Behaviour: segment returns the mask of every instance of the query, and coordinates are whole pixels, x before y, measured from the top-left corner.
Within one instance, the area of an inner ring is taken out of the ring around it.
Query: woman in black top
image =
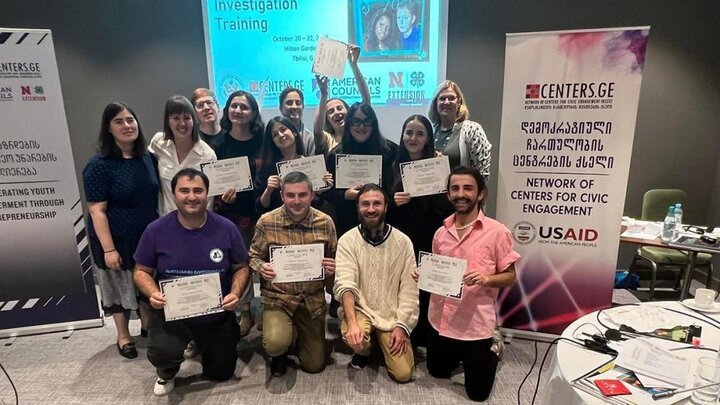
[[[389,222],[403,232],[412,240],[416,257],[420,251],[432,253],[432,241],[436,230],[441,226],[444,219],[453,213],[453,209],[445,193],[418,197],[411,197],[408,193],[404,192],[400,174],[400,164],[411,161],[436,157],[433,142],[433,130],[432,125],[428,119],[422,115],[412,115],[403,123],[401,140],[396,159],[393,163],[393,170],[395,182],[392,188],[392,201],[390,205]],[[411,340],[414,347],[426,347],[427,344],[429,292],[420,290],[420,311],[417,325],[411,335]]]

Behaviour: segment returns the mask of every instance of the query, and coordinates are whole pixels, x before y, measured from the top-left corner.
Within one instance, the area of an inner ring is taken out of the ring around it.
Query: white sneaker
[[[498,358],[498,361],[502,360],[505,348],[504,339],[498,327],[496,327],[493,331],[492,335],[493,343],[491,346],[491,351],[495,352]]]
[[[196,356],[198,353],[198,348],[195,342],[196,341],[190,341],[187,346],[183,353],[185,358],[189,359]]]
[[[154,386],[154,394],[157,396],[165,396],[172,392],[174,388],[175,384],[174,382],[174,378],[167,380],[162,379],[158,378]]]

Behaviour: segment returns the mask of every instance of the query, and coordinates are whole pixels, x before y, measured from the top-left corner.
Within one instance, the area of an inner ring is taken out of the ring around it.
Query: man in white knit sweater
[[[387,211],[387,197],[382,189],[374,184],[367,184],[360,189],[357,196],[359,217],[361,224],[342,235],[338,242],[336,257],[336,276],[334,288],[335,298],[342,303],[342,313],[341,332],[344,340],[355,352],[350,366],[359,370],[367,365],[372,349],[370,336],[373,332],[383,353],[389,376],[400,384],[411,380],[414,367],[414,359],[409,340],[410,333],[418,321],[418,286],[412,278],[412,273],[416,266],[412,243],[408,237],[398,230],[385,223],[385,215]]]

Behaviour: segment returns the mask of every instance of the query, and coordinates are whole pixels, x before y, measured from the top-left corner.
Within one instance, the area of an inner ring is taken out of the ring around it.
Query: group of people
[[[83,173],[89,217],[89,238],[105,313],[112,316],[118,331],[117,350],[122,357],[133,358],[139,355],[127,326],[133,310],[140,313],[141,335],[149,337],[147,356],[159,375],[154,387],[155,395],[169,394],[183,359],[201,352],[204,376],[214,380],[227,380],[233,375],[237,358],[236,344],[257,322],[272,376],[282,376],[288,368],[288,353],[295,349],[302,370],[314,374],[325,369],[325,313],[338,309],[342,339],[355,352],[349,366],[360,369],[367,365],[374,341],[381,349],[390,378],[400,383],[411,381],[415,364],[413,348],[425,348],[430,375],[445,379],[462,361],[468,397],[483,401],[491,392],[499,354],[495,302],[499,289],[515,283],[514,263],[518,258],[508,229],[483,214],[491,147],[479,123],[471,122],[463,94],[456,82],[443,81],[432,100],[428,117],[413,114],[404,122],[399,146],[382,136],[364,79],[357,66],[359,48],[351,46],[347,55],[364,101],[349,106],[342,99],[328,99],[327,78],[318,77],[321,99],[312,131],[303,126],[304,95],[299,89],[288,88],[278,97],[281,115],[264,124],[256,99],[244,90],[230,94],[223,107],[210,89],[196,88],[190,99],[175,95],[166,102],[163,128],[147,145],[134,110],[122,102],[109,103],[102,115],[98,154],[91,158]],[[225,312],[166,322],[163,310],[166,301],[158,286],[158,281],[205,273],[220,273]],[[462,299],[454,299],[418,290],[416,259],[420,250],[467,260]],[[322,244],[324,281],[278,282],[269,257],[270,246]],[[404,191],[398,169],[401,163],[440,156],[447,155],[452,169],[446,195],[412,197]],[[209,180],[200,170],[200,162],[248,156],[255,190],[242,192],[231,189],[215,197],[208,196]],[[382,155],[382,184],[367,184],[348,189],[334,188],[336,154]],[[326,191],[317,193],[306,173],[294,172],[279,178],[275,163],[321,153],[327,158]],[[251,273],[259,276],[263,319],[253,319],[250,309],[253,293]],[[327,312],[326,291],[334,297]]]
[[[386,5],[376,8],[370,12],[365,26],[364,49],[370,52],[398,50],[419,50],[422,44],[422,15],[419,11],[420,5],[418,0],[403,0],[398,2],[396,8]]]

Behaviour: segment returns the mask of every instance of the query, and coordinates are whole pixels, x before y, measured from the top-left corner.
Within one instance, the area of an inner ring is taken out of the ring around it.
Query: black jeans
[[[417,323],[411,334],[412,347],[428,347],[428,334],[430,329],[432,329],[428,320],[428,310],[430,298],[430,293],[426,291],[420,290],[419,293],[419,315]]]
[[[184,359],[183,352],[191,340],[195,341],[202,356],[202,364],[203,374],[211,380],[222,381],[230,379],[234,373],[237,361],[237,344],[240,338],[238,325],[232,312],[223,312],[223,318],[215,322],[204,324],[194,324],[181,320],[166,322],[163,310],[152,309],[149,324],[148,360],[155,366],[159,377],[166,380],[172,378],[177,374]]]
[[[492,338],[470,341],[463,341],[441,336],[431,325],[428,332],[427,365],[430,375],[436,378],[449,378],[452,372],[462,360],[465,374],[465,390],[470,400],[477,401],[483,401],[488,398],[493,386],[498,363],[498,356],[490,350],[493,342]]]

